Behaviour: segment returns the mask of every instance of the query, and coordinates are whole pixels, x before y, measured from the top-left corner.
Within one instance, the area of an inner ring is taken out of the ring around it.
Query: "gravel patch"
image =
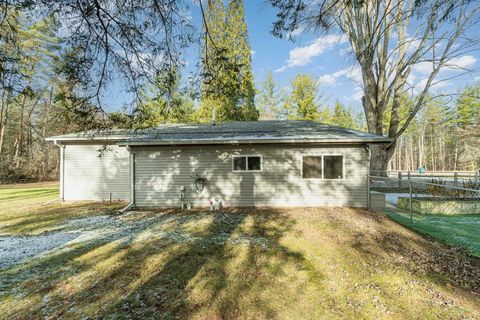
[[[178,243],[195,243],[219,245],[229,244],[238,245],[259,245],[265,248],[268,244],[268,239],[260,237],[222,232],[216,232],[206,236],[201,236],[177,229],[165,231],[161,230],[163,225],[171,224],[179,226],[189,222],[194,222],[210,216],[209,212],[187,215],[171,215],[146,217],[138,220],[129,221],[124,219],[131,215],[135,215],[135,211],[119,217],[104,215],[70,220],[56,231],[34,236],[0,236],[0,270],[8,268],[16,264],[25,262],[59,250],[69,250],[69,246],[76,243],[95,243],[99,241],[109,242],[121,239],[126,242],[139,242],[157,239]],[[216,213],[215,222],[223,225],[238,224],[241,217],[235,215]]]
[[[29,259],[49,251],[54,248],[60,247],[77,237],[78,233],[70,233],[57,232],[53,233],[35,236],[0,236],[0,269],[6,268],[17,263],[23,262]]]

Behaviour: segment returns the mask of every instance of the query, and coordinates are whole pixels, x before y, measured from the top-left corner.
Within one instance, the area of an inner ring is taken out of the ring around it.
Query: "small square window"
[[[234,156],[233,159],[233,171],[261,171],[262,161],[262,160],[261,156]]]
[[[326,155],[323,157],[324,165],[324,179],[343,179],[343,156],[339,155]]]
[[[261,169],[261,157],[259,156],[249,156],[248,159],[248,170],[251,171],[260,171]]]
[[[322,156],[303,156],[302,169],[302,178],[306,179],[317,178],[322,178]]]
[[[233,170],[236,171],[245,171],[247,167],[246,164],[247,164],[247,160],[246,157],[234,157],[233,160]]]

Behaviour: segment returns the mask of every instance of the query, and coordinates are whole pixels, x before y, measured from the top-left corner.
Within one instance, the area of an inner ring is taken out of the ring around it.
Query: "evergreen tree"
[[[456,103],[454,124],[455,124],[457,139],[459,142],[456,146],[459,154],[458,155],[459,161],[469,166],[469,169],[474,170],[480,168],[480,147],[478,143],[480,140],[480,83],[464,89]]]
[[[292,89],[289,98],[285,104],[285,108],[288,119],[299,120],[312,120],[316,121],[319,120],[321,115],[318,104],[319,96],[318,83],[311,75],[298,75],[291,81]]]
[[[475,127],[480,129],[480,84],[475,84],[477,85],[470,86],[464,89],[457,101],[456,108],[456,112],[457,116],[456,120],[457,124],[465,126],[470,126]]]
[[[257,95],[256,100],[256,104],[260,112],[260,119],[265,120],[283,119],[282,109],[282,105],[285,99],[285,94],[283,90],[279,90],[271,72],[268,72],[265,79],[261,84],[261,87]]]
[[[141,98],[141,106],[136,110],[134,120],[134,127],[143,128],[155,127],[164,123],[185,123],[192,122],[193,108],[193,102],[187,98],[185,94],[180,89],[180,73],[177,68],[173,68],[165,73],[157,75],[155,85],[149,85],[142,91]]]
[[[244,2],[239,0],[232,0],[226,8],[222,0],[208,0],[205,16],[204,37],[204,44],[202,50],[203,77],[201,88],[201,105],[197,115],[198,121],[207,122],[211,119],[214,108],[217,121],[240,120],[258,120],[258,112],[255,108],[254,104],[255,90],[253,82],[253,74],[251,68],[251,52],[248,39],[248,33],[244,17]]]
[[[355,126],[355,122],[353,117],[351,111],[338,101],[336,101],[332,118],[331,117],[330,123],[336,126],[347,128],[354,128]]]

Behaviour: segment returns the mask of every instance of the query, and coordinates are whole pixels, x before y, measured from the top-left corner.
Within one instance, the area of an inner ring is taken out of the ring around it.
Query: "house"
[[[224,206],[345,206],[366,207],[368,200],[369,145],[390,142],[387,138],[371,134],[309,121],[258,121],[254,122],[230,122],[218,124],[190,124],[166,125],[152,129],[134,131],[116,130],[62,135],[48,138],[60,147],[61,157],[60,171],[61,195],[62,200],[97,200],[120,199],[129,201],[134,207],[180,207],[188,204],[197,207],[208,207],[211,201],[222,201]]]

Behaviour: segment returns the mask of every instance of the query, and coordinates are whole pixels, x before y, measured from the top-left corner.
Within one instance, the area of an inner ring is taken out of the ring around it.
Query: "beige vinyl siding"
[[[367,193],[368,153],[365,148],[357,146],[347,147],[322,147],[288,146],[279,144],[259,146],[197,146],[175,147],[136,147],[131,149],[135,154],[135,206],[140,207],[177,207],[181,205],[179,194],[181,186],[189,188],[193,182],[191,176],[197,173],[207,178],[207,184],[203,192],[199,193],[192,192],[187,201],[196,206],[208,206],[208,200],[218,197],[228,206],[347,206],[367,207]],[[327,154],[344,155],[344,180],[301,179],[302,155],[325,155]],[[232,159],[233,155],[262,155],[262,172],[232,172]]]
[[[109,145],[106,151],[103,152],[100,158],[99,150],[103,148],[101,144],[69,144],[65,146],[64,163],[64,200],[108,200],[111,192],[113,200],[128,200],[130,195],[129,181],[130,177],[129,157],[129,153],[125,147],[121,147],[114,145]]]

